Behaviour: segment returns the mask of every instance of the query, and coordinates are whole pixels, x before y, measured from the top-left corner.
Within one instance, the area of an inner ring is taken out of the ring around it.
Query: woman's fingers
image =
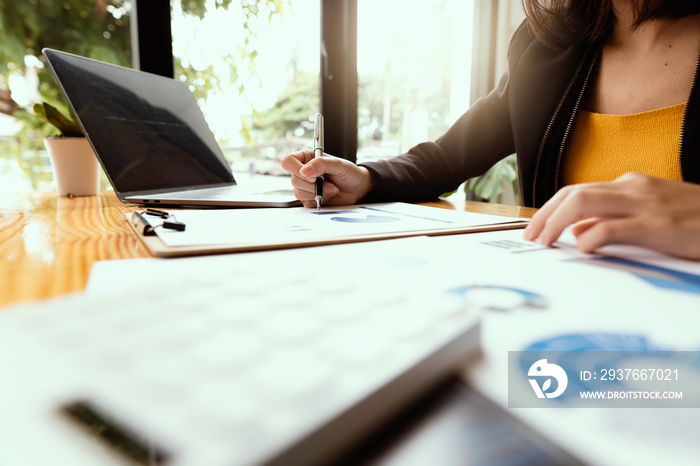
[[[592,253],[599,248],[611,244],[623,244],[650,247],[653,245],[654,241],[650,235],[644,234],[645,227],[643,218],[637,217],[627,217],[625,218],[599,219],[595,222],[591,222],[590,226],[577,236],[578,248],[583,252],[588,253]]]
[[[526,235],[526,239],[535,239],[541,244],[550,245],[557,240],[565,228],[583,218],[603,217],[604,218],[626,216],[635,209],[634,199],[625,193],[620,193],[608,186],[603,186],[599,184],[572,186],[568,189],[557,199],[552,198],[553,205],[546,205],[536,213]]]
[[[315,181],[320,175],[325,177],[323,197],[323,205],[346,205],[353,204],[366,196],[373,186],[373,180],[370,172],[364,167],[360,167],[347,160],[326,154],[322,157],[313,158],[313,151],[307,150],[288,155],[282,160],[282,167],[292,174],[292,184],[295,189],[295,196],[303,202],[305,206],[312,206],[310,201],[314,199]]]
[[[299,172],[300,176],[305,178],[309,181],[314,181],[319,176],[326,175],[330,177],[335,177],[345,175],[348,170],[357,168],[354,164],[343,159],[328,155],[316,158],[311,160],[302,167]]]
[[[312,202],[315,208],[315,184],[298,177],[293,176],[292,181],[295,195],[300,201],[305,202],[307,201]],[[323,196],[324,204],[333,197],[338,194],[339,190],[334,184],[326,181],[323,182]]]
[[[571,226],[571,233],[576,237],[578,237],[590,228],[600,222],[603,219],[597,218],[589,218],[580,221]]]
[[[682,217],[674,219],[672,215],[639,215],[622,218],[599,219],[577,235],[579,249],[587,253],[591,253],[604,246],[614,244],[624,244],[645,247],[663,253],[695,260],[700,260],[700,203],[688,198]],[[700,197],[700,186],[697,193]]]
[[[284,157],[281,164],[283,169],[300,178],[308,182],[313,183],[317,177],[325,175],[333,176],[342,174],[348,170],[347,161],[328,155],[321,157],[314,158],[313,151],[305,150]]]
[[[325,163],[325,158],[318,158],[314,159],[314,152],[311,150],[303,150],[289,155],[283,158],[281,164],[284,169],[292,174],[291,180],[294,191],[295,197],[300,200],[305,207],[316,207],[315,196],[315,181],[317,177],[327,173],[327,170],[333,171],[334,163]],[[323,205],[327,204],[332,198],[338,194],[339,190],[332,182],[324,181],[323,186]]]
[[[578,239],[578,248],[585,252],[592,252],[601,247],[610,244],[625,244],[642,246],[661,252],[687,258],[700,259],[700,186],[692,183],[661,179],[636,173],[628,173],[611,182],[585,184],[569,186],[561,190],[536,213],[524,234],[524,239],[535,240],[548,246],[555,242],[565,228],[573,224],[572,232]]]
[[[312,150],[303,150],[298,152],[290,154],[286,156],[282,159],[281,164],[282,168],[293,175],[299,175],[299,172],[302,167],[311,160],[313,159],[314,153]]]
[[[557,240],[566,227],[584,218],[606,218],[627,216],[634,212],[636,199],[627,195],[610,192],[604,189],[593,189],[587,190],[575,191],[560,205],[546,222],[538,240],[541,244],[550,245]]]
[[[536,240],[540,235],[545,226],[546,222],[559,207],[572,193],[576,189],[583,189],[590,188],[594,184],[581,184],[577,185],[567,186],[558,191],[554,196],[541,207],[533,217],[524,232],[524,239],[529,240]]]
[[[536,240],[544,227],[546,221],[549,217],[558,207],[568,194],[571,188],[567,186],[559,191],[537,211],[524,231],[523,235],[523,239],[532,241]]]

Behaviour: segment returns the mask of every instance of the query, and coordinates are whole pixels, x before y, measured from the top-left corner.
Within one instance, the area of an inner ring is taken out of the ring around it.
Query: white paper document
[[[186,225],[186,231],[179,231],[156,228],[157,235],[165,245],[170,247],[189,246],[276,244],[306,243],[337,238],[390,235],[397,233],[426,233],[443,231],[460,230],[483,225],[497,225],[523,221],[521,219],[473,213],[468,213],[404,203],[379,204],[335,207],[326,207],[319,210],[302,208],[274,209],[198,210],[170,211],[178,221]],[[153,227],[162,223],[160,218],[143,215]]]
[[[682,260],[633,246],[607,246],[592,255],[579,252],[574,236],[565,233],[552,249],[524,240],[519,231],[501,231],[470,235],[430,238],[430,242],[443,248],[444,270],[452,270],[452,276],[461,276],[461,284],[456,287],[470,304],[482,308],[482,342],[484,359],[464,372],[470,384],[510,413],[588,464],[605,465],[697,464],[700,448],[691,434],[700,420],[700,409],[688,408],[584,408],[508,408],[508,351],[572,351],[646,351],[653,355],[656,350],[700,352],[700,262]],[[687,378],[699,376],[700,369],[695,365],[686,372]],[[531,390],[524,377],[523,390]],[[686,398],[698,395],[686,392]],[[461,274],[454,264],[461,264]]]

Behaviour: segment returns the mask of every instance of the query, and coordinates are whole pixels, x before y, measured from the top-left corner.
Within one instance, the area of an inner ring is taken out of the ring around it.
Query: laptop
[[[301,204],[294,197],[292,189],[274,189],[237,185],[230,166],[214,138],[194,97],[186,84],[169,78],[114,65],[55,50],[44,48],[43,52],[51,69],[118,197],[124,203],[177,206],[264,207],[288,207]]]

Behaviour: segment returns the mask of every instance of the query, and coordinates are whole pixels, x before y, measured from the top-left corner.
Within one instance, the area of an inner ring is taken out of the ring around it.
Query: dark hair
[[[612,0],[521,0],[528,21],[536,37],[545,44],[554,47],[565,47],[581,41],[591,43],[601,39],[607,34],[613,24],[614,18]],[[686,17],[700,13],[700,0],[633,0],[635,13],[635,21],[631,27],[635,28],[647,21],[657,19],[674,19]]]

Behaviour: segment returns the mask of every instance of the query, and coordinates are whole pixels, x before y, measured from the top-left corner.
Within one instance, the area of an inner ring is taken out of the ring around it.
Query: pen
[[[324,118],[320,113],[316,113],[314,121],[314,158],[323,156],[324,144]],[[315,179],[315,199],[317,207],[319,211],[323,200],[323,188],[324,176],[322,175]]]

